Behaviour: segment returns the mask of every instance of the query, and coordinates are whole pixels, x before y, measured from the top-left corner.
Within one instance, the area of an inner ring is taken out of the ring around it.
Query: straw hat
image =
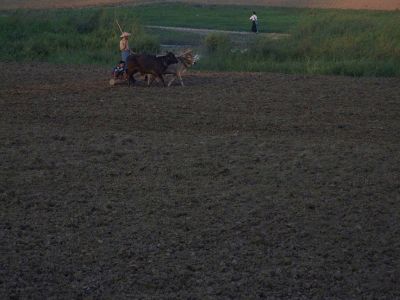
[[[129,37],[131,34],[127,32],[123,32],[120,37],[122,38],[125,37]]]

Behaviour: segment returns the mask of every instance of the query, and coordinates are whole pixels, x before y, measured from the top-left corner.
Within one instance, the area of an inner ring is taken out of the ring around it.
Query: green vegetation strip
[[[157,53],[161,44],[171,44],[194,45],[203,55],[197,68],[204,70],[232,71],[263,71],[316,74],[336,74],[358,76],[400,76],[400,27],[398,23],[400,12],[384,12],[300,9],[235,6],[216,6],[173,4],[158,4],[142,6],[99,8],[68,10],[27,11],[3,12],[0,17],[0,61],[46,61],[58,63],[90,63],[111,66],[119,59],[118,43],[119,39],[119,32],[114,20],[118,19],[124,29],[133,33],[130,43],[136,51]],[[169,26],[238,31],[248,31],[250,26],[249,15],[254,8],[260,19],[261,32],[291,33],[289,38],[275,40],[262,35],[254,35],[244,38],[236,36],[220,34],[211,34],[205,38],[196,33],[146,29],[144,25]]]

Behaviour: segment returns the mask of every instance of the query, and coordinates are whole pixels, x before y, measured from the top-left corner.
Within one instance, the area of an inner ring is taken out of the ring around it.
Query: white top
[[[251,21],[257,21],[257,17],[254,13],[250,18]]]

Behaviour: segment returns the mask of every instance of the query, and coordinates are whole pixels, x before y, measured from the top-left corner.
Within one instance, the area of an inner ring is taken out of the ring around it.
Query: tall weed
[[[204,45],[208,53],[212,54],[213,53],[218,53],[229,52],[232,47],[232,43],[228,35],[217,33],[212,33],[208,35],[207,35],[204,40]]]

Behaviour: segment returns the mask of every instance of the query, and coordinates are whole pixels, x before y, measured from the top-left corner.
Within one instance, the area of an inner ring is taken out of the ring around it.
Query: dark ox
[[[151,82],[147,82],[149,87],[154,80],[154,78],[159,78],[162,82],[165,88],[166,85],[164,81],[163,74],[169,65],[173,64],[178,63],[178,61],[174,54],[169,51],[166,55],[162,56],[157,56],[142,54],[135,54],[128,56],[127,61],[127,73],[129,81],[129,85],[135,83],[134,74],[138,73],[145,74],[149,74],[153,75]]]

